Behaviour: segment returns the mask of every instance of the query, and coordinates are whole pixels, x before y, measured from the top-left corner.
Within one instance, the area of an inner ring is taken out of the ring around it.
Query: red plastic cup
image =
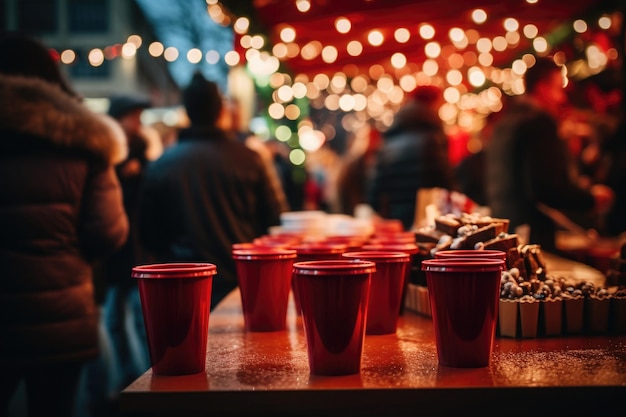
[[[313,243],[303,243],[290,247],[296,250],[297,254],[296,262],[302,262],[320,260],[330,260],[341,259],[341,255],[347,250],[347,243],[327,242],[317,242]],[[294,298],[294,302],[297,314],[301,315],[300,299],[297,288],[292,282],[292,293]]]
[[[456,250],[445,250],[437,251],[433,254],[435,259],[442,258],[466,258],[470,257],[478,258],[501,259],[506,261],[507,257],[507,253],[503,251],[497,250],[485,250],[460,249]]]
[[[256,332],[268,332],[285,330],[288,303],[291,287],[292,267],[297,252],[291,249],[263,247],[241,250],[232,250],[232,256],[235,261],[241,298],[245,327],[247,331]]]
[[[366,238],[362,236],[352,235],[335,235],[333,236],[328,236],[322,241],[325,243],[338,243],[347,245],[346,251],[353,251],[360,250],[366,240]]]
[[[304,243],[292,246],[289,248],[296,250],[297,256],[296,262],[303,262],[317,260],[328,260],[341,259],[341,255],[346,251],[348,247],[346,243],[324,242],[314,242],[310,243]]]
[[[404,310],[404,306],[406,295],[408,291],[408,287],[413,269],[419,270],[421,266],[421,259],[417,256],[419,252],[419,247],[414,243],[382,243],[377,243],[362,245],[362,250],[385,251],[397,251],[404,252],[410,255],[411,261],[405,272],[405,276],[403,286],[403,290],[399,310],[399,314],[402,315]]]
[[[262,247],[262,245],[258,245],[252,242],[244,242],[240,243],[233,243],[231,246],[231,251],[238,250],[247,249],[251,249],[255,248]]]
[[[213,277],[217,272],[216,265],[205,263],[169,263],[135,266],[132,270],[131,276],[137,279],[145,326],[151,363],[154,375],[184,375],[197,373],[205,371],[211,294]]]
[[[343,254],[343,258],[374,262],[376,266],[376,271],[372,276],[366,331],[367,335],[378,335],[396,333],[397,325],[407,269],[410,263],[410,255],[404,252],[382,251],[361,251],[359,252],[347,252]]]
[[[287,248],[293,245],[300,243],[301,239],[295,236],[277,235],[266,235],[255,238],[253,241],[253,243],[259,246],[268,247],[282,247]]]
[[[404,231],[404,227],[402,221],[398,219],[377,219],[374,223],[374,235],[378,235],[388,233],[395,233]]]
[[[303,328],[305,334],[310,372],[317,375],[346,375],[360,373],[366,325],[371,276],[377,266],[372,262],[341,259],[303,262],[295,262],[293,268],[294,281],[301,298]]]
[[[416,243],[416,237],[414,232],[410,231],[398,231],[394,232],[388,232],[376,233],[373,237],[369,239],[369,243],[374,244],[380,243],[384,244],[391,243],[389,244],[400,243]]]
[[[489,366],[493,346],[497,319],[501,273],[506,262],[501,259],[473,258],[440,258],[421,261],[426,275],[439,363],[444,366],[466,368]]]

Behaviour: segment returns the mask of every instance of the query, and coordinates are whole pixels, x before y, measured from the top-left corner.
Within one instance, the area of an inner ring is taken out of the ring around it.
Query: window
[[[109,0],[68,0],[68,28],[70,33],[98,33],[107,32],[109,28]]]
[[[35,33],[55,33],[58,29],[58,13],[57,0],[21,0],[17,2],[18,12],[18,28],[23,31]]]

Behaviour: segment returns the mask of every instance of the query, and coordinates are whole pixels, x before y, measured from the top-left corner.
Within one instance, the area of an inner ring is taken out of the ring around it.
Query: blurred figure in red
[[[588,156],[584,160],[591,169],[588,172],[591,182],[606,183],[615,193],[615,199],[610,209],[601,220],[600,233],[607,236],[619,236],[626,232],[626,171],[626,123],[624,117],[625,104],[623,100],[623,74],[616,69],[609,68],[600,73],[590,77],[583,82],[583,92],[593,114],[591,118],[592,133],[596,138],[592,152],[583,151],[582,156]]]
[[[486,194],[493,216],[510,219],[511,230],[523,225],[530,226],[528,242],[539,244],[548,251],[557,251],[555,238],[557,229],[566,225],[562,220],[564,211],[591,211],[606,212],[613,200],[613,192],[606,186],[595,184],[588,188],[582,187],[573,169],[573,159],[565,141],[560,137],[558,123],[562,110],[568,102],[565,92],[563,70],[549,58],[537,58],[536,63],[527,70],[525,77],[525,94],[512,101],[496,125],[486,150]]]

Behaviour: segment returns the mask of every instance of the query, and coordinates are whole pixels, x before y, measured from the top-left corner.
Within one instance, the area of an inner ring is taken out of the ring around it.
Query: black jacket
[[[153,253],[158,261],[210,262],[217,266],[217,275],[213,281],[214,294],[227,292],[237,285],[236,271],[231,252],[232,243],[250,242],[255,238],[267,233],[269,227],[280,223],[281,203],[276,197],[262,159],[255,151],[216,128],[201,126],[181,131],[178,143],[165,151],[159,159],[148,164],[144,177],[139,207],[139,236],[144,247]]]
[[[98,315],[94,299],[91,262],[105,257],[123,244],[128,234],[128,222],[123,208],[121,190],[112,165],[124,157],[123,134],[116,122],[104,115],[97,115],[53,85],[34,79],[0,76],[0,207],[0,368],[10,366],[21,367],[68,361],[83,361],[96,356],[98,347]]]
[[[416,197],[418,189],[439,187],[450,190],[455,188],[452,169],[449,161],[448,148],[448,139],[443,130],[441,122],[437,114],[415,102],[408,102],[395,116],[393,124],[384,134],[384,144],[378,151],[373,178],[368,191],[368,202],[378,214],[385,218],[401,220],[406,230],[411,228],[415,219]]]

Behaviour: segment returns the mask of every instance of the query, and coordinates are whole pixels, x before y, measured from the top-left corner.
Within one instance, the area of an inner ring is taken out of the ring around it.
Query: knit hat
[[[39,40],[27,34],[18,32],[3,32],[0,36],[0,69],[0,73],[7,75],[30,77],[38,78],[57,85],[68,94],[77,97],[79,96],[70,86],[63,75],[58,65],[58,58],[54,56],[55,52],[47,47]]]
[[[182,92],[183,103],[191,123],[195,125],[206,125],[213,126],[218,119],[223,106],[221,93],[216,83],[208,80],[199,72],[195,72],[189,84]]]
[[[152,107],[151,102],[148,98],[138,96],[126,95],[116,95],[111,97],[110,98],[110,103],[108,113],[111,117],[118,119],[134,110],[143,109]]]

